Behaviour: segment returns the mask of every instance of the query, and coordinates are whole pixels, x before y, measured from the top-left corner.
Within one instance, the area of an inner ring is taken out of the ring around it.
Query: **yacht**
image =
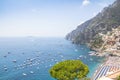
[[[31,71],[29,72],[32,74],[35,72]]]
[[[23,77],[24,76],[28,75],[26,73],[22,73]]]

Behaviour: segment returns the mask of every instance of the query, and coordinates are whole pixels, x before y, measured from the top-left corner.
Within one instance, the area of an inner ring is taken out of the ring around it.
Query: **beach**
[[[98,67],[93,76],[91,80],[97,80],[102,77],[111,77],[109,76],[114,74],[112,73],[119,72],[120,70],[120,62],[119,64],[120,60],[120,57],[118,56],[110,56],[106,57],[106,60]],[[115,75],[115,77],[116,77],[116,76]]]

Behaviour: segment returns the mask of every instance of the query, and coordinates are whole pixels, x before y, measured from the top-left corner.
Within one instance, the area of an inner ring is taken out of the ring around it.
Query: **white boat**
[[[84,56],[80,55],[79,58],[80,56],[80,58]]]
[[[76,50],[75,48],[75,52],[78,52],[77,48]]]
[[[15,63],[18,61],[14,60],[12,61]]]
[[[35,72],[31,71],[29,72],[32,74]]]
[[[95,55],[97,53],[95,51],[91,51],[87,53],[89,53],[89,55]]]
[[[23,77],[24,76],[28,75],[26,73],[22,73]]]
[[[7,67],[4,67],[4,70],[7,71],[8,70]]]

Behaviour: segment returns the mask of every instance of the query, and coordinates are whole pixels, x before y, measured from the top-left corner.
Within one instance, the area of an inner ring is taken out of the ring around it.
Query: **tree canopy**
[[[86,77],[86,75],[87,75],[89,71],[88,66],[83,63],[79,60],[65,60],[67,61],[63,61],[56,64],[49,70],[51,76],[57,79],[58,80],[71,80],[80,79]]]
[[[120,80],[120,76],[119,77],[118,75],[117,80]]]

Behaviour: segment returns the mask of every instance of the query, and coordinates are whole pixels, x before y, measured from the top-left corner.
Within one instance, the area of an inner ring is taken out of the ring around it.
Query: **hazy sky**
[[[51,37],[62,37],[74,29],[80,24],[85,21],[91,18],[101,11],[103,7],[108,6],[108,4],[112,4],[111,3],[116,0],[0,0],[0,36],[4,37],[23,36],[32,36]]]

